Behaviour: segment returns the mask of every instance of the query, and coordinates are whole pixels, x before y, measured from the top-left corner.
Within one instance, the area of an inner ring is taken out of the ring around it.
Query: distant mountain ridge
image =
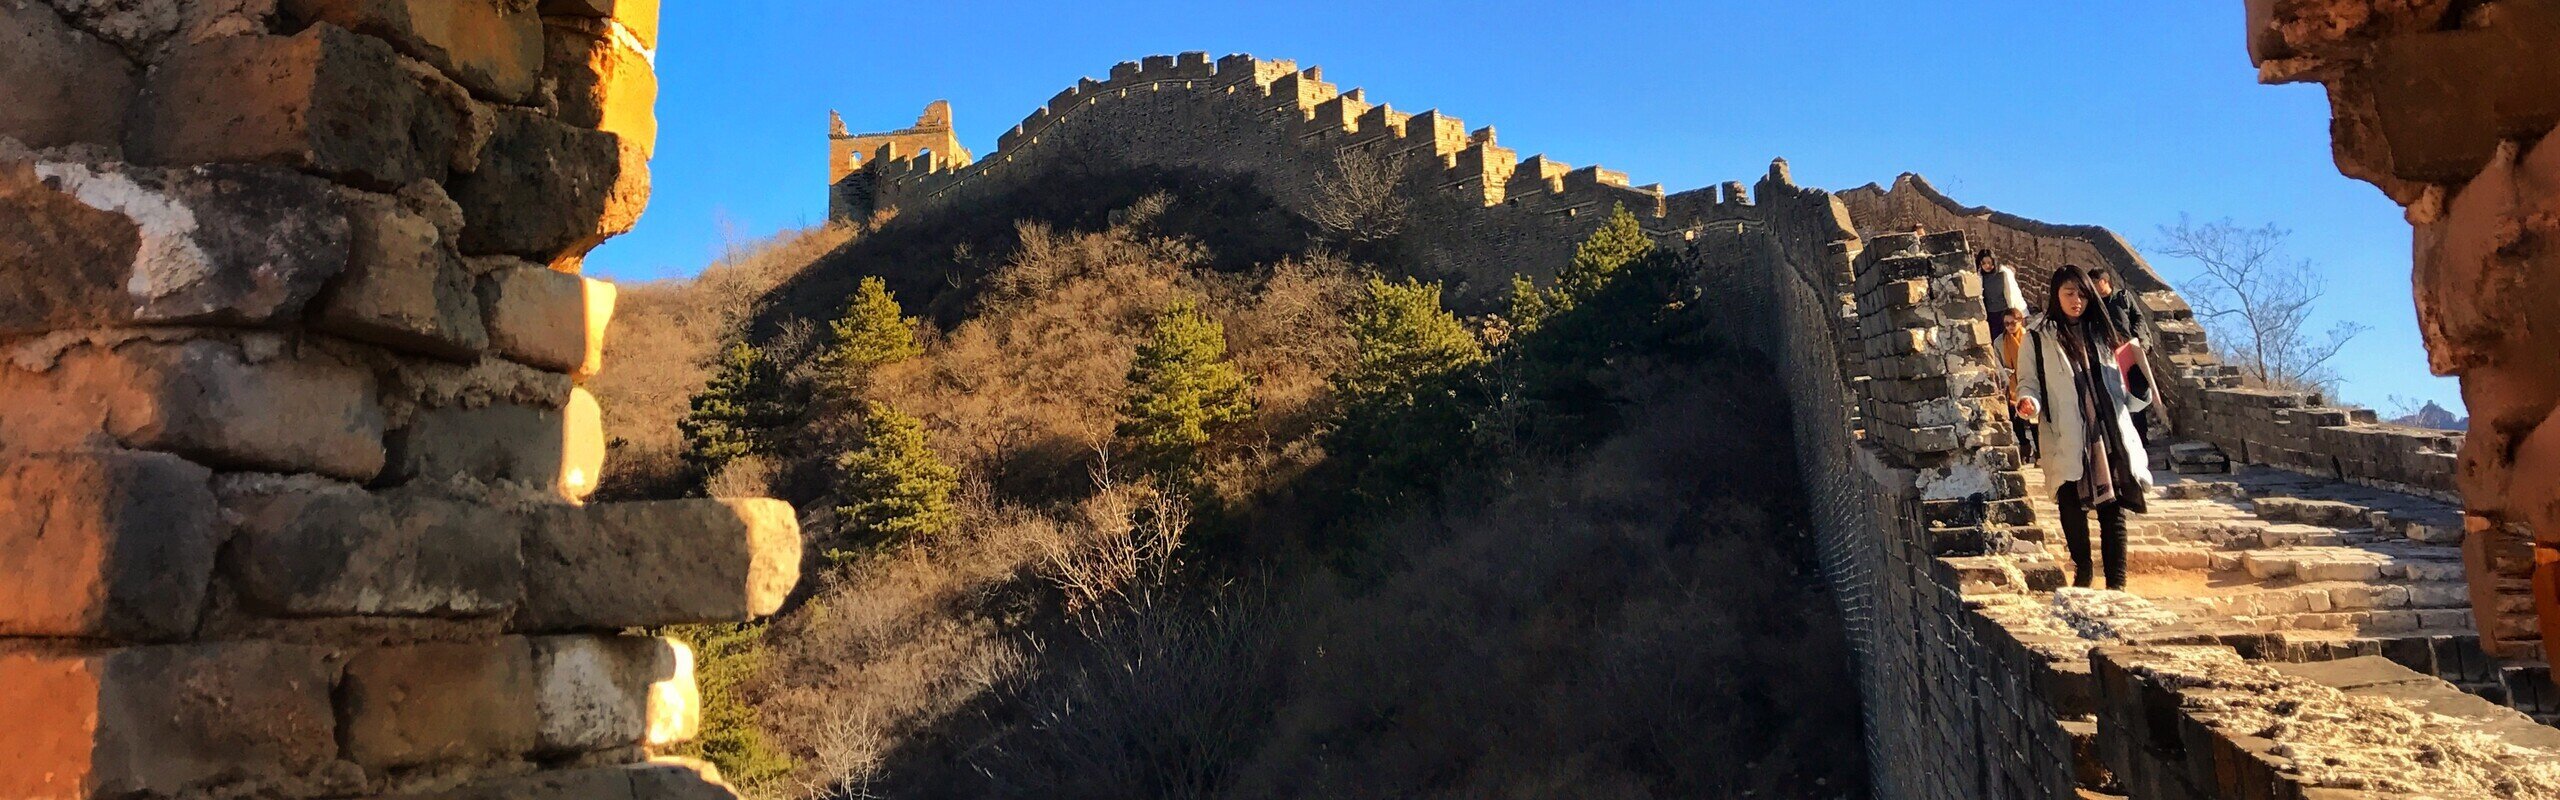
[[[2434,402],[2430,401],[2412,413],[2389,420],[2395,424],[2435,429],[2452,430],[2468,430],[2468,416],[2457,418],[2453,413]]]

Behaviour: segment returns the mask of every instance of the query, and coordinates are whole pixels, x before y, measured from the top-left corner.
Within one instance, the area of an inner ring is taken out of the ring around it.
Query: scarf
[[[2083,477],[2074,484],[2083,507],[2092,508],[2126,499],[2118,491],[2119,484],[2131,473],[2126,451],[2115,441],[2119,433],[2114,421],[2116,413],[2112,395],[2103,384],[2106,374],[2101,367],[2112,362],[2112,355],[2100,349],[2100,343],[2112,341],[2111,324],[2103,319],[2104,313],[2093,304],[2092,313],[2084,314],[2079,321],[2055,319],[2055,326],[2071,372],[2071,386],[2076,393],[2084,432]]]

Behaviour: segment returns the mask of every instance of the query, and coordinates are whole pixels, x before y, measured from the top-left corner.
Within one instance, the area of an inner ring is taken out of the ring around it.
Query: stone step
[[[2163,483],[2155,489],[2160,499],[2172,501],[2226,499],[2239,499],[2247,497],[2246,491],[2235,482],[2216,480],[2183,480]]]
[[[2258,580],[2290,578],[2300,581],[2346,581],[2371,582],[2386,579],[2421,581],[2461,581],[2463,576],[2459,552],[2448,548],[2442,553],[2403,553],[2377,549],[2312,546],[2289,546],[2238,551],[2234,565]],[[2216,561],[2217,569],[2225,562]]]
[[[2287,497],[2260,497],[2250,502],[2251,509],[2258,516],[2273,522],[2295,523],[2340,528],[2368,528],[2381,526],[2376,516],[2380,513],[2359,505],[2333,500],[2315,500]]]
[[[2231,624],[2262,632],[2293,631],[2330,631],[2345,635],[2396,638],[2424,630],[2467,631],[2473,629],[2470,611],[2466,609],[2379,609],[2381,610],[2254,614],[2231,614],[2224,617]]]
[[[2457,581],[2426,581],[2392,583],[2324,582],[2272,587],[2217,596],[2184,598],[2198,608],[2222,615],[2256,615],[2290,613],[2408,609],[2466,610],[2470,607],[2467,584]]]

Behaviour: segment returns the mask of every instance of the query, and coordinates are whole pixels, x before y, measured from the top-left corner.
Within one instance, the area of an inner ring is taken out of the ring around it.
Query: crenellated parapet
[[[859,217],[890,207],[905,213],[927,212],[998,191],[1008,179],[1079,158],[1106,157],[1141,165],[1209,168],[1255,175],[1284,202],[1317,203],[1319,173],[1353,153],[1398,166],[1421,199],[1520,217],[1561,219],[1562,223],[1496,222],[1542,244],[1586,232],[1620,204],[1644,219],[1647,229],[1669,238],[1706,220],[1750,217],[1750,204],[1737,183],[1673,196],[1657,185],[1633,185],[1624,172],[1520,154],[1499,142],[1492,126],[1470,129],[1463,120],[1437,110],[1404,111],[1327,80],[1321,68],[1236,54],[1213,60],[1206,53],[1193,52],[1120,63],[1103,80],[1079,79],[998,137],[998,149],[973,163],[885,149],[854,173],[834,175],[835,217]]]

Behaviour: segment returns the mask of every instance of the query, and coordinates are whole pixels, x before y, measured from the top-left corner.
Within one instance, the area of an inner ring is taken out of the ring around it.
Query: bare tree
[[[2193,262],[2199,270],[2183,287],[2188,300],[2212,337],[2217,355],[2254,383],[2277,388],[2333,392],[2341,379],[2329,362],[2368,325],[2343,320],[2318,337],[2309,330],[2309,315],[2325,289],[2311,261],[2292,258],[2283,251],[2290,232],[2271,224],[2255,228],[2243,228],[2227,218],[2198,224],[2183,214],[2176,225],[2159,228],[2164,241],[2153,249],[2156,253]]]
[[[1409,201],[1401,190],[1407,157],[1401,151],[1382,155],[1364,149],[1341,151],[1317,181],[1317,199],[1308,216],[1328,232],[1352,242],[1373,242],[1389,239],[1401,233],[1406,225]]]

